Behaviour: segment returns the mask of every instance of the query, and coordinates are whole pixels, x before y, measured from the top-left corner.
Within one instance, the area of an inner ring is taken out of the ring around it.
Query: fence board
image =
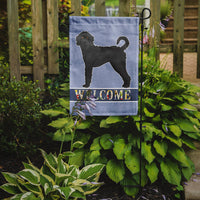
[[[42,88],[44,88],[44,57],[43,38],[43,23],[40,22],[44,21],[42,19],[42,0],[32,0],[32,34],[33,52],[33,73],[34,81],[39,80],[39,86]]]
[[[95,0],[95,16],[105,16],[106,14],[105,0]]]
[[[129,16],[130,14],[130,0],[119,0],[119,16]]]
[[[15,76],[16,80],[20,80],[21,79],[20,68],[20,46],[18,30],[19,29],[18,14],[18,0],[9,0],[7,1],[8,19],[8,26],[9,44],[9,53],[10,71],[10,77],[12,80]]]
[[[184,43],[184,10],[185,0],[174,0],[174,29],[173,36],[174,40],[173,53],[174,53],[173,58],[173,71],[177,73],[181,77],[183,77],[183,61]]]
[[[47,48],[48,54],[48,73],[51,74],[58,74],[59,72],[59,65],[58,61],[59,57],[59,52],[57,48],[58,34],[58,1],[52,0],[48,0],[47,3],[47,36],[48,44]]]
[[[77,16],[81,16],[81,0],[72,0],[71,3],[71,11],[74,12],[72,15]]]
[[[200,78],[200,0],[198,2],[199,9],[198,7],[198,33],[197,40],[198,38],[197,47],[197,78]]]
[[[150,5],[152,16],[151,14],[150,23],[150,28],[151,26],[150,35],[150,48],[154,47],[155,49],[155,56],[156,60],[159,60],[160,48],[160,7],[161,1],[159,0],[151,0]]]

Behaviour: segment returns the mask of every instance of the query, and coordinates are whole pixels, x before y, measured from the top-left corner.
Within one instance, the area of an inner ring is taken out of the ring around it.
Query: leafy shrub
[[[152,184],[158,181],[163,184],[169,184],[175,187],[178,191],[182,189],[181,182],[189,179],[194,171],[194,165],[184,151],[185,147],[195,149],[193,141],[200,140],[200,121],[200,114],[194,105],[199,103],[196,94],[200,89],[181,79],[175,74],[163,69],[161,69],[151,55],[145,58],[144,63],[143,91],[142,95],[143,99],[142,128],[141,175],[141,186],[148,184]],[[76,150],[72,152],[76,155],[70,161],[71,164],[75,164],[79,166],[95,163],[102,163],[106,165],[106,172],[109,178],[116,183],[119,183],[127,194],[134,197],[138,193],[139,189],[133,186],[140,185],[140,116],[114,116],[108,117],[89,118],[77,128],[81,133],[77,132],[74,139],[81,140],[82,144],[77,146]],[[54,119],[50,125],[58,129],[54,135],[54,140],[63,140],[61,128],[65,130],[65,141],[71,141],[70,130],[71,122],[64,120],[68,113],[68,104],[66,99],[60,98],[58,107],[45,113],[55,117],[59,117],[58,119]]]
[[[61,154],[57,156],[52,154],[53,153],[47,154],[46,152],[42,151],[44,162],[40,169],[35,166],[29,161],[29,163],[24,163],[25,169],[16,174],[9,173],[3,172],[3,174],[8,183],[4,184],[0,188],[13,195],[12,199],[36,199],[40,200],[69,199],[76,199],[80,198],[82,199],[86,199],[86,195],[94,192],[103,184],[98,182],[100,174],[104,167],[104,165],[100,164],[95,164],[89,165],[79,170],[76,166],[70,165],[63,161],[64,156],[65,158],[65,153]]]
[[[29,147],[31,150],[31,146],[29,142],[32,135],[39,124],[41,105],[40,98],[40,94],[41,90],[37,87],[37,83],[34,83],[30,81],[26,81],[26,78],[23,78],[22,81],[18,81],[14,80],[10,81],[9,78],[9,70],[7,65],[3,65],[0,70],[0,112],[0,145],[1,151],[8,152],[16,152],[21,150],[21,152],[26,152],[23,150]]]

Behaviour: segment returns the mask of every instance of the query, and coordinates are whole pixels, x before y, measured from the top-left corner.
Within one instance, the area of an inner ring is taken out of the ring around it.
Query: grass
[[[119,0],[106,0],[106,4],[105,2],[106,6],[110,7],[114,7],[119,6]]]
[[[106,0],[106,6],[110,7],[114,7],[119,6],[119,0]],[[144,5],[145,4],[145,0],[138,0],[136,1],[137,5]]]

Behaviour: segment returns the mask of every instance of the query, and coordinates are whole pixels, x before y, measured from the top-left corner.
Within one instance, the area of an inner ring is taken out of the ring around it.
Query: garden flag
[[[91,113],[96,116],[108,116],[131,115],[137,115],[138,105],[138,76],[139,42],[139,18],[133,17],[88,17],[70,16],[70,111],[73,112],[73,109],[78,100],[87,102],[89,97],[95,98],[96,107],[91,111],[87,108],[86,115]]]

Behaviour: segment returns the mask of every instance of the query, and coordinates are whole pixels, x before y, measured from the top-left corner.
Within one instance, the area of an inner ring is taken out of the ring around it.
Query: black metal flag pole
[[[142,156],[142,138],[143,140],[142,131],[142,121],[143,105],[142,106],[143,99],[142,95],[143,89],[143,50],[144,52],[143,47],[143,42],[144,26],[144,20],[149,19],[151,16],[151,10],[149,8],[145,8],[142,10],[141,19],[140,17],[141,21],[141,58],[140,75],[140,188],[141,190],[142,180],[142,158],[141,160]],[[144,13],[146,9],[149,13],[150,14],[146,17],[144,17]]]

